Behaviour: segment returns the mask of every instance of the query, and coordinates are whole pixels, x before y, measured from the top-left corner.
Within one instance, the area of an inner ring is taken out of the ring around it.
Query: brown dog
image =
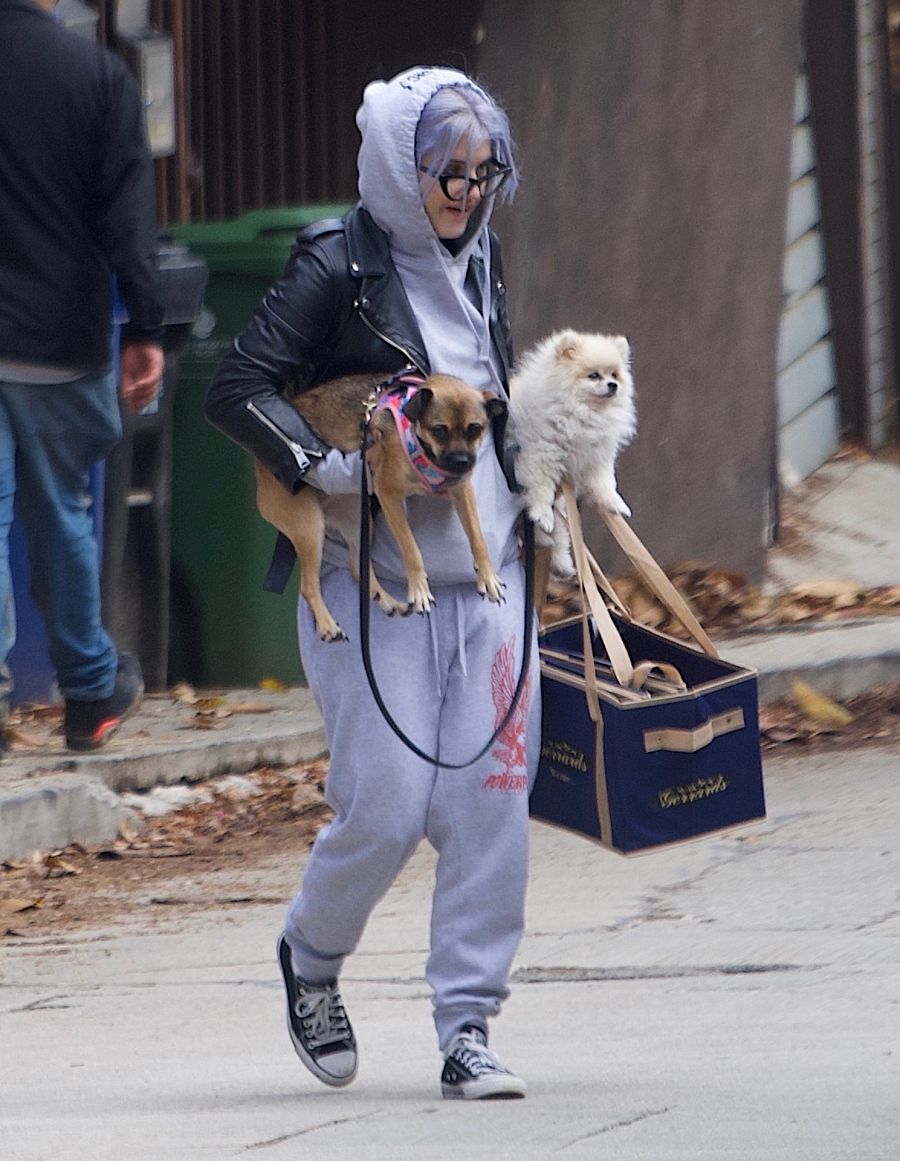
[[[428,376],[402,409],[430,463],[454,478],[447,490],[463,525],[472,549],[478,592],[497,603],[503,600],[503,584],[491,563],[480,526],[470,474],[491,417],[503,410],[506,404],[487,393],[483,395],[460,380],[447,375]],[[406,496],[431,493],[406,456],[394,417],[388,409],[374,410],[369,427],[372,445],[367,456],[372,476],[372,488],[402,554],[408,582],[407,602],[397,601],[379,585],[370,566],[370,592],[386,614],[428,613],[434,602],[420,552],[408,524],[404,504]],[[314,486],[304,486],[293,496],[257,461],[257,504],[261,515],[289,538],[300,561],[300,591],[314,615],[319,636],[324,640],[342,640],[346,637],[326,606],[319,586],[325,523],[320,493]],[[327,382],[298,395],[292,403],[322,440],[345,453],[359,449],[367,406],[383,376],[354,375]],[[349,546],[354,577],[359,580],[359,499],[350,495],[347,525],[339,528]]]

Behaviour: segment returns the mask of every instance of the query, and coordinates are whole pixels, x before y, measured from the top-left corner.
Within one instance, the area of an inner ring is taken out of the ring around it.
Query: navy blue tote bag
[[[695,640],[689,645],[633,621],[621,605],[611,613],[597,591],[597,580],[614,601],[616,596],[584,544],[573,496],[567,496],[573,553],[586,606],[583,616],[550,626],[541,634],[542,752],[530,803],[532,817],[577,833],[623,855],[645,852],[765,818],[765,807],[758,721],[758,694],[756,672],[723,661],[685,603],[622,518],[604,513],[607,524],[642,576]]]

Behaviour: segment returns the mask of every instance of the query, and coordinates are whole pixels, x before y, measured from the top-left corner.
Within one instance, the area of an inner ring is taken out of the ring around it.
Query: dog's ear
[[[629,342],[625,336],[619,335],[614,337],[614,342],[618,349],[626,366],[630,365],[631,357],[631,350]]]
[[[557,357],[562,358],[570,359],[574,356],[577,345],[577,337],[574,331],[568,329],[554,334],[554,346]]]
[[[481,392],[488,418],[492,419],[507,412],[508,406],[505,400],[495,395],[489,391],[485,390]]]
[[[433,397],[433,392],[430,388],[422,386],[417,389],[415,393],[402,408],[404,415],[413,423],[418,422]]]

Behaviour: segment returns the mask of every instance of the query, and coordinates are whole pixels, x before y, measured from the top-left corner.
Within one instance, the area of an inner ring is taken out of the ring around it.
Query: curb
[[[258,765],[288,766],[323,756],[327,751],[324,728],[309,689],[292,690],[293,704],[281,703],[266,723],[233,728],[232,736],[186,732],[171,723],[171,709],[159,709],[155,720],[147,712],[105,750],[95,755],[75,757],[65,750],[17,755],[0,769],[0,860],[22,860],[34,851],[55,849],[74,843],[90,845],[114,840],[124,819],[135,815],[118,797],[125,792],[147,790],[155,786],[204,780],[222,775],[244,773]],[[808,624],[746,633],[714,643],[724,660],[757,671],[761,706],[789,695],[791,679],[798,676],[837,701],[853,697],[878,685],[900,681],[900,617],[882,617],[861,621]],[[258,691],[248,696],[232,690],[233,696],[259,698]]]
[[[725,660],[757,671],[760,704],[764,705],[790,695],[792,677],[802,678],[822,693],[838,700],[854,697],[882,684],[900,682],[900,617],[885,616],[859,621],[802,624],[790,629],[765,630],[715,642],[717,648]]]
[[[232,773],[245,773],[257,765],[289,766],[321,757],[327,750],[324,728],[308,689],[299,692],[300,707],[279,712],[275,721],[243,727],[239,737],[184,733],[183,737],[169,728],[162,739],[138,736],[149,733],[140,717],[131,720],[107,750],[83,758],[61,749],[53,753],[34,752],[15,757],[0,770],[0,861],[28,858],[35,851],[56,849],[74,843],[91,845],[114,840],[124,819],[135,819],[135,812],[123,803],[118,795],[183,782],[196,782]]]

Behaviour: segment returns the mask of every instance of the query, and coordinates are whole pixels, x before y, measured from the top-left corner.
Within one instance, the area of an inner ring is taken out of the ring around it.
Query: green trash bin
[[[251,686],[271,678],[292,686],[303,680],[297,645],[295,584],[282,596],[261,589],[277,533],[256,511],[253,459],[209,424],[203,413],[206,390],[224,353],[248,323],[262,297],[282,271],[299,229],[322,218],[342,216],[348,205],[314,204],[301,207],[254,211],[225,222],[169,227],[168,233],[206,261],[209,270],[204,309],[182,357],[174,403],[173,450],[171,631],[169,673],[171,681],[185,680],[199,686]]]

